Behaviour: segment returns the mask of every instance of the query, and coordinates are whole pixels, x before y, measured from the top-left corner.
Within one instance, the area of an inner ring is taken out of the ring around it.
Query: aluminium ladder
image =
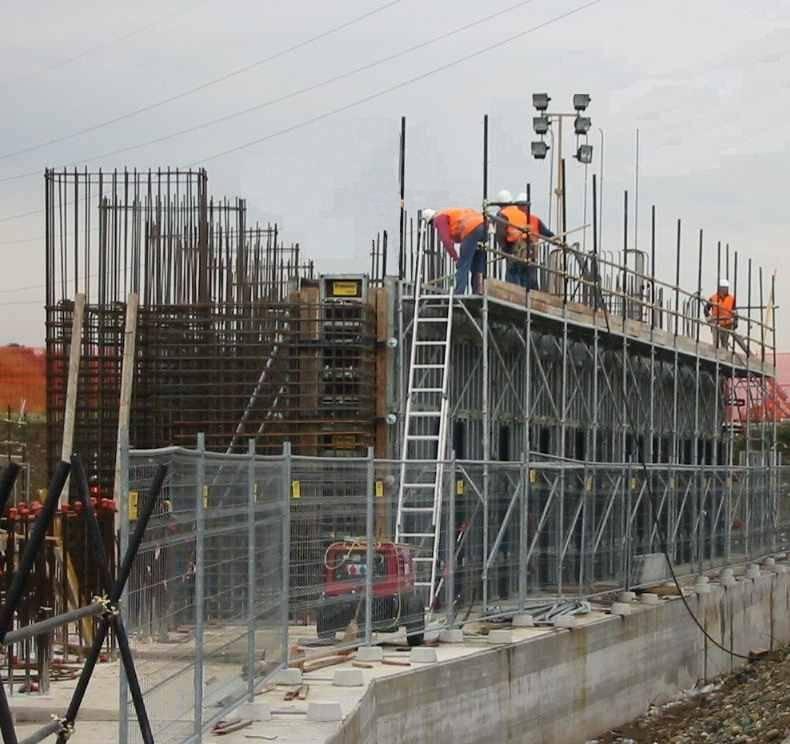
[[[400,481],[396,522],[396,542],[413,546],[416,571],[415,584],[423,597],[426,608],[431,611],[438,590],[437,575],[441,529],[442,485],[447,448],[448,428],[448,387],[453,305],[453,294],[431,292],[426,282],[425,239],[418,251],[414,296],[414,308],[406,405],[401,453]]]

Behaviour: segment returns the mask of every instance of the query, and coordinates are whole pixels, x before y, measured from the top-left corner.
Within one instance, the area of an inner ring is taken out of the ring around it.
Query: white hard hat
[[[528,201],[527,193],[525,192],[520,192],[516,198],[516,202],[524,203]]]
[[[718,284],[719,288],[725,288],[729,289],[730,285],[729,280],[725,278],[723,278],[719,280]]]
[[[505,189],[499,191],[496,197],[496,202],[501,203],[509,203],[513,201],[512,194],[509,190]]]
[[[436,211],[432,209],[423,209],[421,213],[422,219],[429,223],[434,217],[436,215]]]

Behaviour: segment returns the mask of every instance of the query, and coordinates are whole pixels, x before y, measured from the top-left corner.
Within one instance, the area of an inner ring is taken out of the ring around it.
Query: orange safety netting
[[[46,410],[46,357],[44,349],[12,345],[0,347],[0,413],[7,411],[9,407],[14,414],[20,412],[23,406],[26,413],[44,414]]]

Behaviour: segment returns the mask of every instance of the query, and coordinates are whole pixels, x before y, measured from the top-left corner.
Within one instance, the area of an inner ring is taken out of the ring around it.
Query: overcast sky
[[[0,26],[0,266],[0,343],[43,344],[43,216],[7,217],[42,209],[43,168],[77,162],[96,168],[206,165],[212,194],[247,197],[251,220],[278,220],[285,239],[298,241],[324,271],[357,270],[368,264],[369,241],[381,228],[396,232],[398,211],[397,156],[400,115],[408,118],[407,207],[479,206],[481,196],[482,116],[490,114],[490,188],[517,191],[529,180],[535,193],[535,210],[546,215],[549,165],[531,160],[531,92],[549,91],[557,108],[568,109],[572,92],[590,92],[596,172],[600,166],[600,127],[605,136],[603,240],[607,250],[621,249],[623,189],[634,190],[635,130],[640,129],[639,244],[647,247],[650,203],[658,205],[659,275],[674,275],[674,220],[684,218],[683,271],[686,287],[696,289],[697,230],[705,228],[705,291],[715,284],[715,240],[727,241],[770,273],[786,265],[790,90],[790,0],[599,0],[493,0],[485,4],[468,0],[353,0],[289,3],[261,0],[110,3],[94,1],[6,3]],[[107,158],[101,154],[136,145],[289,94],[410,48],[509,7],[497,17],[362,72],[199,131]],[[288,48],[378,8],[364,20],[201,91],[78,136],[71,134],[178,94]],[[568,163],[569,226],[582,223],[584,168]],[[779,346],[790,350],[790,325],[785,307],[779,313]],[[589,4],[585,8],[508,42],[509,38]],[[264,142],[218,157],[219,153],[262,138]],[[783,305],[785,283],[779,275],[777,301]],[[418,77],[385,95],[370,96]],[[488,47],[491,51],[448,65]]]

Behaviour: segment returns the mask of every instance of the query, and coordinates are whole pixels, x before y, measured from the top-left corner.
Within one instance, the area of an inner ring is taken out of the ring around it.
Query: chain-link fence
[[[199,446],[196,450],[171,449],[129,453],[129,520],[135,521],[137,493],[144,492],[157,464],[169,463],[164,497],[148,531],[129,586],[124,610],[133,638],[140,678],[157,742],[200,741],[201,732],[242,699],[251,699],[274,671],[305,656],[371,642],[420,644],[426,632],[476,619],[549,606],[561,599],[587,598],[668,578],[663,542],[679,575],[749,560],[790,547],[790,470],[770,468],[765,462],[731,468],[672,465],[598,464],[533,457],[520,462],[398,461],[369,458],[293,458],[287,448],[280,457],[206,454]],[[121,741],[136,741],[133,714],[122,689]]]

